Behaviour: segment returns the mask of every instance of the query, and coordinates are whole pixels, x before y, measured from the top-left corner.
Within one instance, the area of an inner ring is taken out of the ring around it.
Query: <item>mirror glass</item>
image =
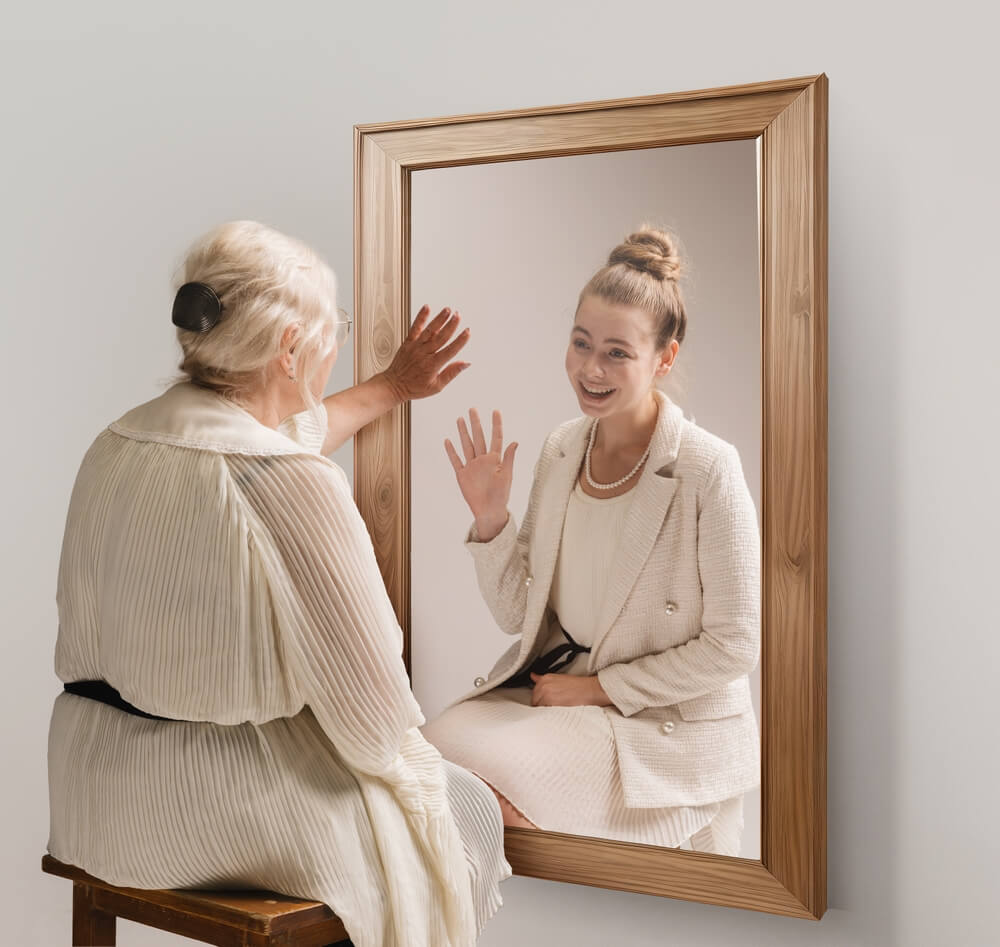
[[[491,410],[502,411],[505,443],[518,441],[509,509],[520,526],[527,506],[533,468],[546,436],[562,422],[583,415],[564,366],[580,290],[624,237],[646,223],[677,235],[684,267],[681,283],[688,319],[686,335],[670,374],[659,386],[689,419],[736,447],[760,525],[761,367],[759,224],[759,138],[713,143],[473,165],[418,171],[411,175],[411,311],[426,302],[434,314],[446,305],[458,310],[472,337],[460,356],[472,365],[438,396],[411,403],[411,652],[413,689],[430,725],[453,702],[469,694],[516,639],[500,630],[478,589],[473,559],[463,544],[472,521],[444,447],[445,437],[460,448],[456,420],[477,408],[489,443]],[[461,735],[471,754],[443,753],[465,766],[503,787],[508,766],[522,767],[510,786],[535,778],[533,791],[572,808],[586,805],[580,794],[591,792],[597,806],[613,805],[617,765],[609,726],[603,736],[590,723],[539,706],[538,741],[557,741],[560,749],[579,742],[583,732],[595,743],[577,768],[564,753],[540,754],[536,774],[522,771],[530,754],[515,764],[503,733],[502,709]],[[604,817],[570,833],[663,845],[664,837],[650,810]],[[743,829],[732,855],[760,858],[760,787],[743,795]],[[760,664],[749,676],[756,721],[760,720]],[[677,815],[697,819],[695,810]]]

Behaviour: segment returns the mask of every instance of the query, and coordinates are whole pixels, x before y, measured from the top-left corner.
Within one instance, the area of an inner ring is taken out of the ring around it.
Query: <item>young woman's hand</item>
[[[475,518],[480,540],[486,542],[496,536],[505,526],[508,515],[507,510],[513,474],[513,463],[517,444],[513,441],[503,452],[503,434],[501,413],[494,409],[492,416],[492,435],[490,447],[487,451],[484,433],[477,411],[473,407],[469,413],[472,430],[471,437],[464,418],[458,418],[457,424],[466,462],[464,466],[450,439],[445,439],[444,446],[454,469],[462,494]]]
[[[531,671],[530,676],[534,683],[531,700],[533,706],[579,706],[584,705],[609,706],[613,703],[601,685],[597,675],[578,675],[554,673],[537,674]]]

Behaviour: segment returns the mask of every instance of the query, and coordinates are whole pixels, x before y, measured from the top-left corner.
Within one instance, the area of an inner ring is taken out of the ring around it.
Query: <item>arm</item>
[[[713,465],[698,523],[698,563],[703,595],[702,632],[684,644],[628,662],[610,665],[598,671],[599,683],[625,717],[651,706],[664,706],[704,695],[751,671],[758,661],[760,644],[760,540],[754,504],[746,485],[737,451],[729,445]]]
[[[391,383],[383,371],[363,382],[322,399],[328,418],[327,431],[321,453],[329,455],[349,440],[363,427],[402,403],[406,399]]]
[[[523,523],[518,531],[515,518],[510,513],[503,528],[494,537],[481,541],[477,525],[473,522],[464,544],[474,559],[477,581],[482,597],[501,630],[510,635],[522,634],[529,585],[528,554],[532,538],[540,490],[539,472],[545,453],[545,449],[535,465],[528,506]]]
[[[415,803],[414,781],[423,778],[400,755],[414,739],[409,731],[425,722],[412,692],[401,656],[402,635],[382,580],[367,529],[351,497],[344,477],[334,465],[318,456],[298,455],[261,459],[239,455],[230,458],[230,465],[242,468],[242,492],[259,525],[251,531],[252,548],[262,559],[283,643],[288,656],[290,679],[335,747],[353,769],[389,780]]]

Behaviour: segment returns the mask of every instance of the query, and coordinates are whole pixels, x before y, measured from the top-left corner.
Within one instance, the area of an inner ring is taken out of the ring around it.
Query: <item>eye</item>
[[[618,349],[613,349],[609,354],[613,357],[617,359],[627,358],[631,357],[627,353],[622,350]]]
[[[578,349],[585,348],[587,347],[586,343],[583,339],[577,338],[572,341],[573,346]]]

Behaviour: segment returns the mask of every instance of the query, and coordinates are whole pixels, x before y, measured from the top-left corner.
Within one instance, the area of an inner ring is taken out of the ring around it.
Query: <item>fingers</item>
[[[428,341],[435,347],[442,345],[450,339],[452,335],[457,328],[461,320],[459,313],[455,310],[445,309],[449,314],[448,318],[439,325],[429,327],[427,334]]]
[[[471,363],[465,362],[453,362],[440,372],[437,376],[437,382],[436,391],[440,391],[453,380],[463,371],[471,365]]]
[[[507,448],[503,456],[502,465],[508,474],[512,477],[513,471],[514,456],[518,445],[517,442],[512,442]]]
[[[445,449],[457,476],[463,470],[463,466],[456,450],[450,439],[445,439],[444,443]]]
[[[502,451],[503,437],[502,418],[498,410],[492,411],[492,426],[491,451],[498,454]]]
[[[475,451],[472,440],[467,429],[464,417],[460,417],[457,422],[462,445],[465,456],[466,462],[471,462],[475,457]]]
[[[469,413],[472,425],[473,441],[477,454],[486,454],[487,450],[484,433],[478,412],[475,408],[471,408]]]
[[[406,337],[408,341],[412,341],[416,339],[423,330],[429,317],[429,306],[425,303],[419,311]]]
[[[471,333],[471,329],[467,327],[453,340],[447,345],[435,352],[435,358],[439,365],[448,361],[455,355],[468,343]]]
[[[450,321],[452,317],[452,310],[448,307],[444,307],[423,330],[419,335],[420,341],[425,342],[433,339],[446,323]]]

